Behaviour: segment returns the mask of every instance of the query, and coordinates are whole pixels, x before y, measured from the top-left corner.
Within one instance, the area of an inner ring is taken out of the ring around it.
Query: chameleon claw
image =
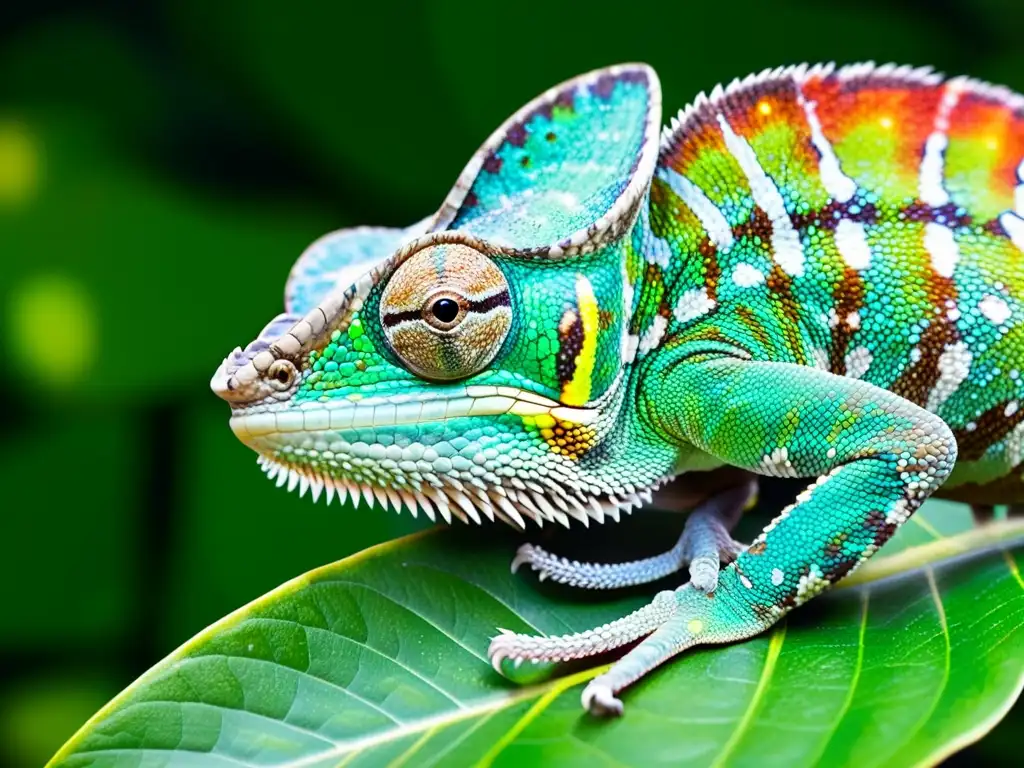
[[[532,563],[533,546],[529,544],[523,544],[518,549],[511,563],[510,569],[513,574],[517,573],[520,566]]]
[[[690,582],[699,591],[706,594],[714,592],[718,584],[720,567],[718,557],[697,557],[689,565]]]
[[[622,701],[614,696],[612,689],[607,685],[600,682],[600,677],[590,682],[584,690],[581,696],[582,707],[595,716],[622,716],[624,709]]]

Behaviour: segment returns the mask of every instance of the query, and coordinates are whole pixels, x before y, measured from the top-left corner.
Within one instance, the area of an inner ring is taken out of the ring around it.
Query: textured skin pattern
[[[936,491],[986,504],[1024,502],[1022,389],[1024,266],[1024,98],[997,87],[900,67],[800,67],[763,73],[701,97],[672,121],[659,146],[660,92],[654,72],[640,65],[604,69],[554,88],[512,116],[471,160],[437,213],[409,230],[360,230],[335,234],[303,255],[288,284],[288,308],[245,349],[235,349],[214,376],[213,389],[232,404],[232,427],[279,485],[446,519],[600,523],[640,505],[659,484],[684,472],[726,465],[761,474],[814,480],[746,549],[727,534],[753,489],[739,485],[710,499],[693,514],[677,546],[664,555],[621,565],[576,563],[528,545],[515,558],[547,577],[583,587],[607,588],[650,581],[690,564],[691,581],[624,619],[580,635],[538,638],[503,631],[491,644],[491,660],[571,660],[645,639],[584,691],[583,705],[600,714],[622,712],[616,693],[676,653],[697,644],[730,642],[757,634],[861,565]]]
[[[565,237],[594,224],[594,211],[609,210],[636,175],[647,126],[646,117],[652,106],[646,73],[636,69],[617,76],[607,73],[588,81],[558,88],[542,103],[513,118],[499,133],[500,142],[484,156],[481,169],[450,225],[499,246],[521,249],[543,248],[555,243],[570,247]]]
[[[422,233],[422,224],[405,229],[362,227],[342,230],[328,234],[315,242],[300,256],[290,273],[285,290],[285,305],[288,312],[300,316],[315,308],[323,297],[337,286],[348,286],[379,262],[383,256],[398,249],[403,242]]]

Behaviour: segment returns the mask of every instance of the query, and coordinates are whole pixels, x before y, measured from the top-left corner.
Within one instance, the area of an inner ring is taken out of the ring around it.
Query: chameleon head
[[[637,506],[658,475],[649,476],[646,467],[617,466],[607,437],[624,428],[620,415],[628,378],[622,365],[624,276],[617,247],[591,255],[584,275],[580,262],[546,263],[505,255],[468,236],[450,232],[422,237],[362,276],[352,287],[333,292],[304,317],[278,315],[246,349],[237,349],[221,364],[210,386],[232,406],[231,426],[238,437],[260,454],[260,464],[280,485],[429,514],[475,520],[498,517],[522,525],[524,520],[587,521]]]
[[[246,349],[233,351],[214,376],[212,388],[232,405],[232,427],[279,485],[450,518],[558,521],[599,519],[642,504],[646,491],[672,473],[677,453],[638,424],[632,368],[640,340],[629,324],[640,297],[636,287],[646,267],[630,237],[655,170],[660,124],[660,91],[655,74],[645,65],[622,65],[590,73],[550,89],[511,116],[474,154],[436,214],[405,230],[359,227],[325,236],[298,259],[285,293],[290,313],[277,317]]]

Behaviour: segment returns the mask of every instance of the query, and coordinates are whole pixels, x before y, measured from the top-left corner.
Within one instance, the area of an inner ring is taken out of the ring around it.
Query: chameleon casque
[[[491,660],[572,660],[642,640],[582,693],[583,706],[597,713],[621,713],[617,692],[685,648],[753,637],[864,563],[934,492],[980,505],[1024,503],[1024,97],[967,78],[945,79],[927,69],[867,65],[776,68],[702,95],[662,132],[660,81],[644,64],[606,68],[556,86],[517,112],[475,154],[436,214],[406,229],[354,228],[328,234],[302,253],[286,284],[286,311],[220,365],[211,388],[232,405],[231,427],[280,487],[464,521],[603,522],[642,504],[658,486],[683,473],[726,465],[764,475],[815,479],[748,547],[732,541],[729,530],[755,491],[752,480],[708,498],[690,515],[677,547],[651,559],[617,565],[580,564],[526,544],[514,560],[559,581],[595,589],[650,582],[689,565],[692,580],[625,618],[577,636],[533,637],[503,631],[490,644]]]

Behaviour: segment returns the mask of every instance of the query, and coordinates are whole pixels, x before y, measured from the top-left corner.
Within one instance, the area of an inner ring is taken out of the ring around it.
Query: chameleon
[[[231,407],[230,427],[276,484],[313,495],[452,521],[579,524],[616,522],[672,478],[716,468],[737,468],[739,480],[700,501],[671,551],[629,563],[579,563],[526,543],[512,561],[563,583],[596,590],[650,583],[688,567],[690,578],[631,614],[590,631],[551,638],[499,631],[488,648],[493,665],[576,660],[631,644],[632,648],[583,689],[582,707],[598,715],[622,714],[621,691],[693,645],[730,643],[755,636],[865,563],[933,493],[985,508],[1024,501],[1024,97],[1006,88],[916,67],[868,64],[783,66],[703,93],[662,129],[660,80],[646,64],[599,69],[552,88],[516,112],[474,154],[436,213],[406,228],[356,227],[327,234],[304,251],[286,279],[285,308],[251,343],[228,354],[210,384]],[[756,491],[757,476],[805,478],[809,484],[748,546],[731,538],[732,527]]]

